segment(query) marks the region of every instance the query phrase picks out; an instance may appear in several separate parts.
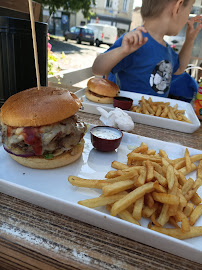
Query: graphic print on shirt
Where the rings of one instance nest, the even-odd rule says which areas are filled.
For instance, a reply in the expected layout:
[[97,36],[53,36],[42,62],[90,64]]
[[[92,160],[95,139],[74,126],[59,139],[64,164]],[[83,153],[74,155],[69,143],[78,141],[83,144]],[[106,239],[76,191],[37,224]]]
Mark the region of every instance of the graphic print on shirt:
[[165,93],[169,90],[172,77],[172,67],[171,63],[167,60],[162,60],[161,62],[157,64],[150,77],[150,85],[155,92],[159,94],[163,94]]

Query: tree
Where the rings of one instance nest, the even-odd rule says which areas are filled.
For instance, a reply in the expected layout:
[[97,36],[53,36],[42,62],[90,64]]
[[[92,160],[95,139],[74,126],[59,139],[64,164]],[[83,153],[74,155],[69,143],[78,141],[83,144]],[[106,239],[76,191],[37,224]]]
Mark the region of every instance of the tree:
[[64,11],[68,14],[71,12],[78,12],[80,9],[86,19],[90,14],[90,8],[91,4],[95,5],[95,1],[97,0],[58,0],[34,0],[37,2],[41,3],[43,7],[44,6],[49,6],[49,9],[50,15],[56,12],[58,9],[63,8]]

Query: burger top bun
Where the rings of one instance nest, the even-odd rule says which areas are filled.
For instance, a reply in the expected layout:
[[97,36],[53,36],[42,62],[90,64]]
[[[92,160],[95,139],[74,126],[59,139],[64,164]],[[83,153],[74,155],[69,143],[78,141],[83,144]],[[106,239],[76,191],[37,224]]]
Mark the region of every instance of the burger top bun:
[[23,127],[30,126],[38,126],[49,125],[63,120],[74,115],[78,111],[81,106],[80,100],[78,99],[76,95],[64,89],[60,89],[48,87],[41,87],[39,91],[37,88],[33,88],[26,90],[22,91],[8,98],[1,108],[1,121],[5,124],[11,126]]
[[119,88],[116,84],[111,81],[110,80],[98,77],[94,77],[96,78],[92,78],[88,81],[87,86],[89,90],[99,95],[110,97],[114,97],[117,96],[119,89]]

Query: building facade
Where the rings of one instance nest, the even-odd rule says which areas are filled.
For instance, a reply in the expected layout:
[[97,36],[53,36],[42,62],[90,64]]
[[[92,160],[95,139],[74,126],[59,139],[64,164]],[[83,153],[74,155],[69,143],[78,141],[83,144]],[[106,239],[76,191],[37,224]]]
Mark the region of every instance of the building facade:
[[98,22],[103,24],[107,24],[111,25],[116,26],[118,30],[119,36],[123,33],[129,31],[131,23],[133,11],[133,0],[96,0],[96,5],[92,6],[91,10],[96,14],[95,16],[91,16],[90,21],[91,22],[93,23]]
[[143,20],[140,12],[140,7],[136,7],[133,11],[132,16],[132,20],[130,28],[130,30],[132,30],[137,27],[142,25],[143,24]]
[[87,19],[83,17],[82,11],[75,13],[71,12],[68,16],[63,10],[59,10],[53,15],[49,19],[49,14],[48,7],[45,7],[43,11],[43,21],[47,22],[48,20],[49,26],[49,33],[62,36],[65,29],[68,29],[76,25],[78,26],[87,24],[89,22],[93,23],[98,22],[102,24],[107,24],[112,25],[117,27],[119,37],[123,33],[129,31],[132,19],[133,9],[133,0],[96,0],[96,4],[91,6],[90,12],[94,15]]

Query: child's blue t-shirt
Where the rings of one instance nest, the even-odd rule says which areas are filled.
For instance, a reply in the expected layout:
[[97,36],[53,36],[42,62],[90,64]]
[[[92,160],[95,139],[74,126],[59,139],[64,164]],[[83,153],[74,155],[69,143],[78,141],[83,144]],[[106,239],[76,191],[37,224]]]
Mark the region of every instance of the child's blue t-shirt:
[[[114,67],[109,75],[108,79],[115,82],[119,87],[122,90],[146,94],[158,96],[167,97],[169,93],[170,86],[172,75],[176,72],[179,67],[179,58],[177,53],[166,43],[166,47],[159,43],[151,37],[149,33],[143,33],[143,37],[148,37],[148,41],[141,47],[136,51],[132,53],[123,59]],[[113,49],[121,46],[122,40],[124,35],[122,35],[107,51],[113,50]]]

